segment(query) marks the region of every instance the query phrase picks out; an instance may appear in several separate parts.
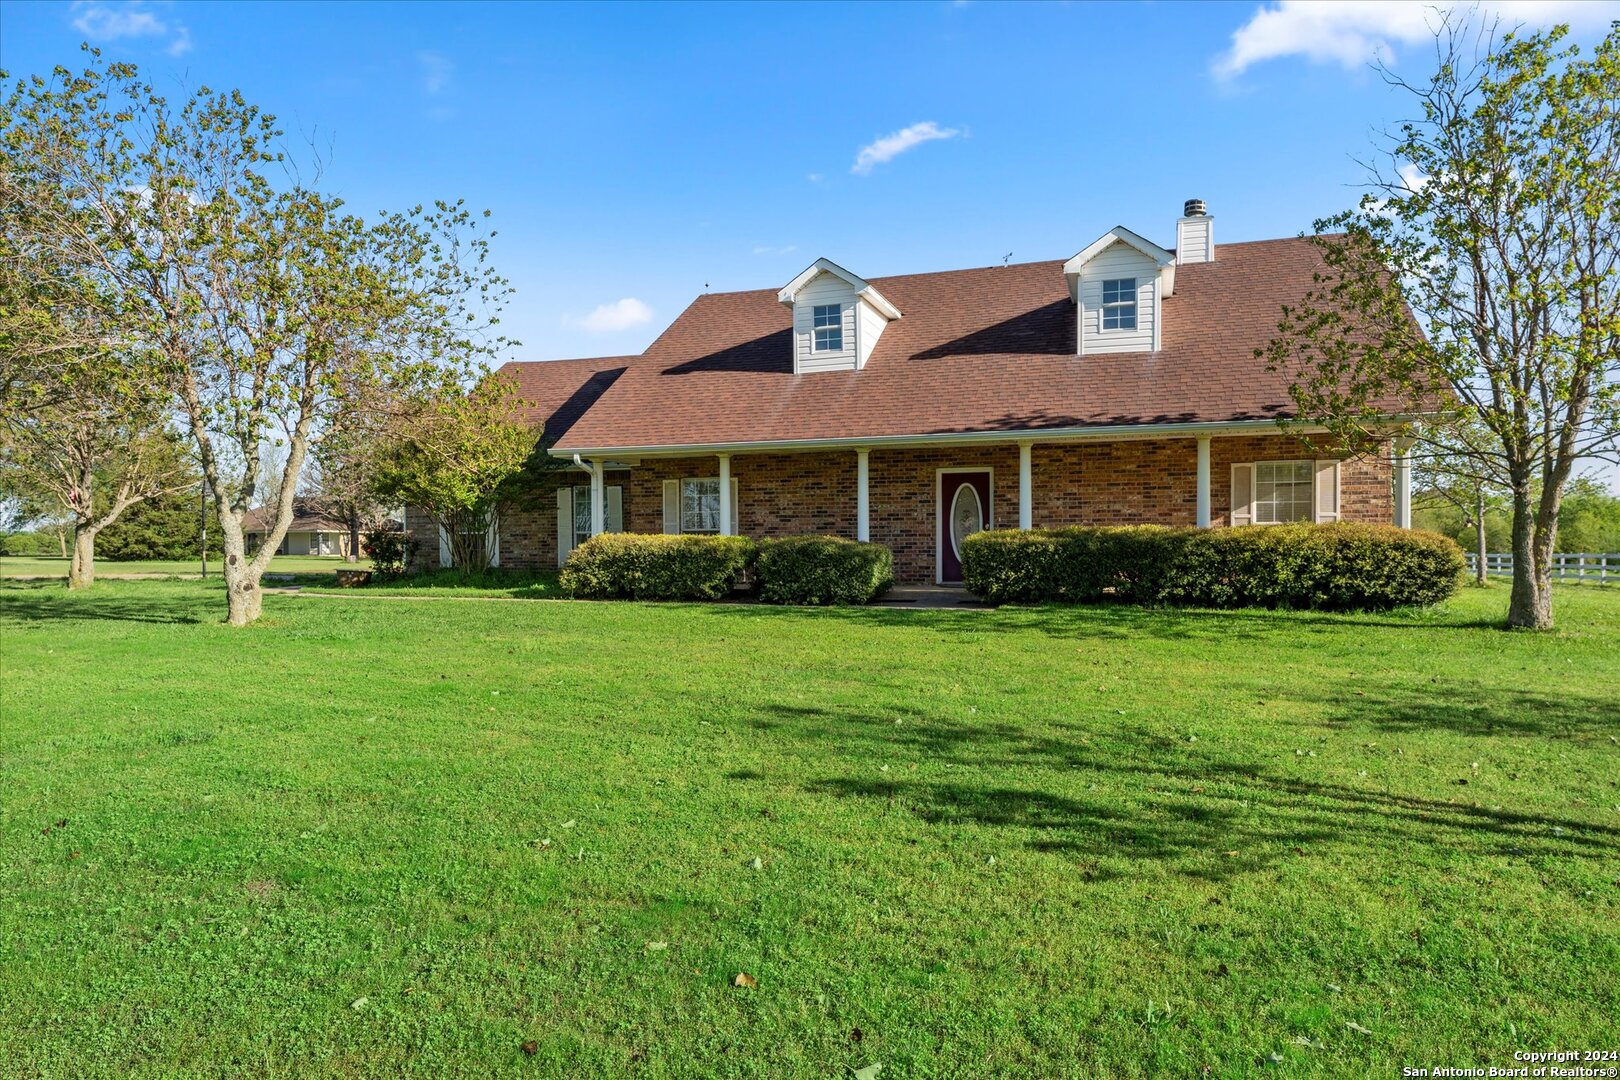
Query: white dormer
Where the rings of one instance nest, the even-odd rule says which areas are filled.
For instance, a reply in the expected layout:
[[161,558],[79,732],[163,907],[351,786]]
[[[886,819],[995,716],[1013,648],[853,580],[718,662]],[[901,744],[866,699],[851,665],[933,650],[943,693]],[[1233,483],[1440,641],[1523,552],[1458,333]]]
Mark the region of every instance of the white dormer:
[[805,269],[779,292],[779,301],[793,310],[794,374],[839,370],[858,370],[864,366],[888,322],[901,317],[900,311],[864,280],[822,257]]
[[1081,354],[1152,351],[1160,349],[1162,298],[1174,294],[1175,254],[1118,225],[1065,263],[1064,270],[1071,297],[1077,305],[1077,352]]

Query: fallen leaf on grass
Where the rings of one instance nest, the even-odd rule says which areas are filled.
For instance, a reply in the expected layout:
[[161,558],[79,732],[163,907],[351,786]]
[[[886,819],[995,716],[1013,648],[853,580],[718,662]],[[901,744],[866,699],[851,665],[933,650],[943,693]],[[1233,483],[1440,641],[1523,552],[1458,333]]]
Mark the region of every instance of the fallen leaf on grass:
[[363,1011],[369,1003],[369,997],[363,996],[352,1001],[350,1006],[353,1011]]
[[1374,1033],[1371,1030],[1353,1021],[1347,1021],[1345,1026],[1349,1029],[1363,1035],[1371,1035]]
[[570,819],[564,822],[560,827],[564,829],[572,829],[577,823],[575,819]]
[[756,978],[745,972],[739,972],[735,977],[733,981],[733,986],[748,988],[758,988],[758,982]]
[[648,941],[644,948],[649,952],[664,950],[668,948],[668,943],[664,941]]
[[520,1048],[523,1053],[528,1056],[534,1056],[538,1051],[538,1044],[537,1040],[529,1040],[522,1043]]
[[875,1080],[882,1068],[881,1063],[874,1063],[862,1068],[852,1070],[852,1074],[855,1080]]
[[1241,853],[1236,850],[1229,850],[1222,853],[1228,857],[1236,857]]
[[749,864],[749,868],[753,870],[759,870],[763,869],[764,865],[762,858],[755,856]]

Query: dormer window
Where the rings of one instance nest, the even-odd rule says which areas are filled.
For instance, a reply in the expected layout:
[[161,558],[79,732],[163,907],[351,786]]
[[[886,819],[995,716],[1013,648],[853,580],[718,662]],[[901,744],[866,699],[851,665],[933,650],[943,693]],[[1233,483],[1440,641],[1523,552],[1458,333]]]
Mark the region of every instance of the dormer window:
[[1122,278],[1102,281],[1102,305],[1101,314],[1103,330],[1135,330],[1137,326],[1137,286],[1135,278]]
[[814,350],[818,352],[831,351],[836,352],[843,350],[842,315],[842,304],[813,305]]

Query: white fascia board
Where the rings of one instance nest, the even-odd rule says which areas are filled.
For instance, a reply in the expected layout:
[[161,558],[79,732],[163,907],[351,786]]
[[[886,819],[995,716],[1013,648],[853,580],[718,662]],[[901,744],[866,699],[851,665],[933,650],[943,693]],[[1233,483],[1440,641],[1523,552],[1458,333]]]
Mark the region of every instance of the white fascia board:
[[1161,267],[1174,264],[1174,253],[1152,243],[1133,231],[1122,226],[1116,226],[1067,261],[1063,268],[1066,275],[1078,273],[1085,264],[1116,242],[1123,242],[1137,250]]
[[[777,452],[894,447],[917,447],[1030,442],[1116,441],[1126,439],[1228,435],[1280,429],[1279,420],[1248,420],[1240,421],[1150,424],[878,436],[772,441],[746,441],[712,444],[608,447],[587,449],[551,449],[553,456],[570,457],[576,453],[585,456],[676,457],[738,452]],[[1293,429],[1316,433],[1327,430],[1317,425],[1289,423]]]
[[779,291],[778,298],[780,303],[789,306],[794,304],[799,291],[822,272],[828,273],[845,282],[853,291],[887,319],[891,321],[901,318],[901,312],[869,283],[826,258],[819,258]]
[[900,310],[884,297],[872,286],[868,286],[864,289],[859,291],[857,295],[868,303],[880,314],[890,321],[898,320],[901,316]]
[[797,293],[807,284],[822,272],[828,273],[842,280],[858,293],[871,288],[866,281],[825,258],[818,258],[780,290],[778,296],[779,302],[788,305],[793,304]]

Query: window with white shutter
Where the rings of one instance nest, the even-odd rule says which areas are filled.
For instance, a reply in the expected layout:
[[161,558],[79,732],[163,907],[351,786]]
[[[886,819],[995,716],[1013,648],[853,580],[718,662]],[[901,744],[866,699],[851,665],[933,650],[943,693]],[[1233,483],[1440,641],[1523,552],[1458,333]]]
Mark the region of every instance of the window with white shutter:
[[1230,520],[1233,526],[1250,525],[1253,521],[1253,482],[1254,466],[1250,463],[1235,463],[1231,470],[1231,497]]
[[1336,460],[1317,460],[1314,465],[1315,477],[1314,520],[1322,523],[1339,521],[1341,517],[1340,504],[1340,462]]

